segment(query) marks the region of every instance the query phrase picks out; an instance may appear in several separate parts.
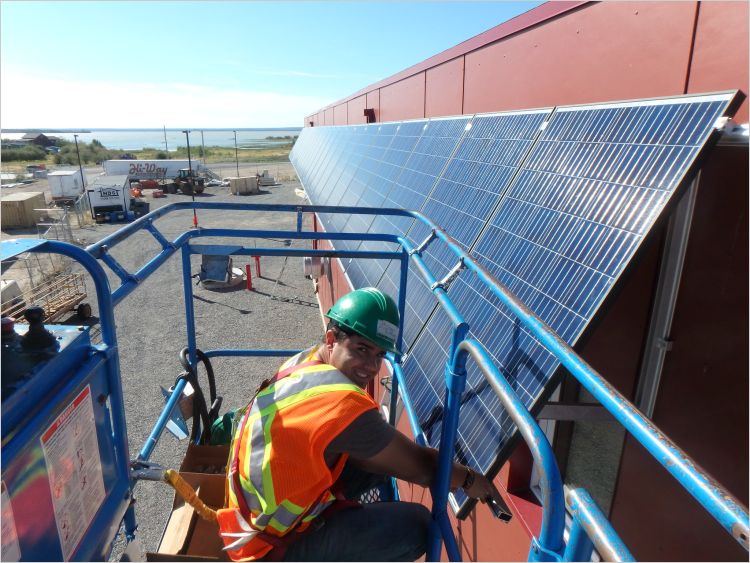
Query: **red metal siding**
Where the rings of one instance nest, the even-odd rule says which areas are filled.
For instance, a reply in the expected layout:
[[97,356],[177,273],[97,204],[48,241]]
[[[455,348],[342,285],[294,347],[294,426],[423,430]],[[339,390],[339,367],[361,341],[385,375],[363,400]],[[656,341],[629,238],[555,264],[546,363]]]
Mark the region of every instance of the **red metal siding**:
[[451,115],[457,115],[462,113],[463,88],[464,58],[462,57],[433,68],[426,71],[425,113],[425,117],[431,117]]
[[374,109],[376,122],[382,121],[380,117],[380,89],[366,93],[366,107]]
[[[549,2],[388,78],[330,106],[326,110],[366,94],[368,107],[375,107],[377,121],[420,118],[426,116],[451,115],[602,101],[667,96],[693,92],[702,92],[735,89],[748,90],[748,6],[746,2]],[[749,105],[746,100],[737,113],[736,122],[747,122]],[[456,71],[463,58],[466,78]],[[458,90],[463,90],[461,104],[456,100]],[[360,118],[349,113],[349,123]]]
[[588,3],[584,1],[557,0],[552,2],[547,2],[531,10],[513,18],[459,44],[389,77],[375,83],[331,105],[351,99],[365,93],[394,83],[462,56],[469,52],[532,26],[538,25],[547,20],[554,18]]
[[644,3],[618,2],[591,5],[466,55],[466,68],[464,112],[469,113],[584,103],[597,101],[654,97],[683,94],[694,19],[695,3]]
[[324,111],[323,124],[326,125],[333,125],[335,124],[334,115],[334,108],[328,108]]
[[348,123],[348,119],[347,104],[343,103],[345,104],[338,105],[333,108],[334,121],[333,125],[345,125]]
[[[695,46],[688,87],[689,92],[702,92],[735,89],[740,89],[748,95],[748,53],[750,49],[748,42],[748,24],[749,18],[747,2],[705,2],[700,5],[699,17],[695,40]],[[748,102],[746,99],[733,119],[739,123],[748,123]]]
[[369,106],[366,105],[366,96],[363,95],[348,102],[347,101],[348,123],[353,124],[363,124],[367,122],[364,112],[365,108]]
[[419,118],[424,117],[425,84],[425,73],[420,74],[380,89],[380,116],[378,120],[383,122]]

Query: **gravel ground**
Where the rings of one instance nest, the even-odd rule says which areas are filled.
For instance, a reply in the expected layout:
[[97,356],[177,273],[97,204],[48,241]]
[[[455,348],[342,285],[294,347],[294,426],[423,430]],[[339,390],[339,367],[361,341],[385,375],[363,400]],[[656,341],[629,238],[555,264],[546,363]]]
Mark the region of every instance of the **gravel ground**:
[[[115,316],[131,459],[136,458],[164,404],[159,386],[170,387],[181,370],[178,354],[187,343],[180,253],[172,257],[115,308]],[[244,284],[225,290],[209,290],[193,284],[198,347],[203,350],[219,348],[256,348],[299,349],[312,345],[322,336],[322,321],[312,282],[303,277],[301,258],[289,258],[284,267],[284,257],[262,257],[261,262],[262,277],[257,278],[252,263],[253,291],[247,291]],[[259,383],[274,372],[283,358],[253,359],[217,358],[213,363],[219,395],[223,396],[223,411],[244,405]],[[139,524],[138,534],[143,551],[156,551],[171,507],[172,490],[164,484],[141,482],[136,489],[136,513]],[[279,229],[295,230],[296,214],[273,213],[213,212],[198,210],[199,227]],[[195,200],[218,202],[303,203],[293,191],[300,186],[297,181],[286,181],[280,186],[266,188],[259,195],[231,196],[226,188],[209,188]],[[112,248],[111,254],[131,273],[154,257],[160,248],[150,234],[140,233]],[[188,444],[165,432],[150,459],[167,467],[178,468]],[[177,212],[157,220],[156,225],[169,240],[192,227],[192,212]],[[96,242],[123,225],[103,224],[75,230],[75,235],[84,245]],[[152,209],[169,203],[190,200],[189,196],[170,194],[167,198],[149,199]],[[285,243],[280,235],[276,241],[248,240],[245,245],[284,247]],[[283,180],[291,165],[263,165]],[[95,317],[98,313],[93,292],[93,284],[88,279],[89,297]],[[252,259],[235,256],[234,266],[243,268]],[[122,542],[119,538],[111,559],[117,559],[122,551]],[[191,272],[199,272],[200,256],[193,256]],[[119,286],[119,279],[106,268],[113,289]],[[310,241],[291,241],[293,247],[310,247]],[[215,238],[200,242],[229,243]]]
[[[242,283],[235,289],[216,291],[193,285],[197,343],[200,349],[231,348],[262,348],[295,349],[307,347],[321,337],[321,318],[312,282],[303,277],[301,258],[289,258],[285,266],[283,257],[262,257],[261,262],[261,278],[256,278],[254,263],[252,269],[254,291],[247,291]],[[135,457],[145,441],[163,405],[159,385],[169,388],[181,370],[177,354],[187,343],[180,257],[176,254],[115,309],[131,458]],[[260,382],[274,372],[281,358],[253,359],[217,358],[213,363],[219,395],[224,397],[222,411],[242,406]],[[136,509],[142,546],[145,551],[155,551],[171,508],[172,490],[163,484],[143,482],[136,489]],[[202,210],[197,213],[200,227],[295,229],[295,214],[224,212],[211,214]],[[240,198],[228,194],[226,187],[203,198],[212,201],[246,201],[254,203],[301,203],[293,190],[300,185],[290,182],[278,187],[269,188],[262,194]],[[150,235],[142,235],[137,243],[115,247],[113,254],[125,266],[144,264],[158,248]],[[179,442],[166,431],[150,459],[167,467],[179,467],[188,441]],[[192,226],[192,213],[180,212],[157,221],[158,228],[171,239]],[[159,201],[189,200],[189,196],[171,195]],[[199,272],[200,256],[193,256],[191,272]],[[236,256],[233,265],[242,267],[251,260]],[[285,246],[280,240],[269,240],[265,246]],[[292,242],[293,247],[311,247],[309,242]],[[263,240],[244,242],[248,246],[263,246]],[[291,301],[273,300],[273,296],[291,299]],[[204,239],[219,243],[228,241]]]

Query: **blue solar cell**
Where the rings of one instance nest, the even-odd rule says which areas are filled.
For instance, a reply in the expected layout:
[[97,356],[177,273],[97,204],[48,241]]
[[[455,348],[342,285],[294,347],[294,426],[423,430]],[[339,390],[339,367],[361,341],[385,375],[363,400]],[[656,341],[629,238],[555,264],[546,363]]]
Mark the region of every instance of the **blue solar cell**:
[[[466,132],[420,211],[440,225],[466,249],[470,247],[506,188],[535,137],[539,134],[541,125],[551,110],[478,115],[463,128]],[[436,306],[431,290],[419,276],[410,276],[407,293],[409,306],[405,321],[404,340],[409,347]],[[422,255],[432,273],[440,280],[457,262],[457,256],[440,242],[433,242]],[[416,246],[429,235],[429,229],[422,223],[416,221],[407,236]],[[394,286],[398,283],[397,275],[389,268],[385,276],[388,286]],[[505,147],[502,151],[496,147]]]
[[[726,112],[734,93],[657,100],[569,107],[541,110],[341,128],[300,136],[292,159],[312,198],[337,197],[348,205],[417,209],[437,222],[513,293],[572,345],[579,339],[693,165],[718,118]],[[470,325],[470,335],[482,343],[528,408],[535,409],[550,391],[558,363],[471,273],[464,272],[447,292]],[[410,269],[403,334],[409,352],[404,363],[405,377],[418,417],[432,446],[439,441],[450,324],[425,283]],[[515,428],[476,368],[469,363],[456,451],[457,457],[490,474],[507,456]],[[345,231],[403,233],[414,244],[420,243],[430,232],[412,219],[353,216],[341,224]],[[400,272],[395,261],[384,271],[387,262],[357,260],[344,265],[354,286],[375,285],[396,296]],[[438,280],[457,263],[456,256],[437,240],[421,255]],[[362,243],[359,249],[383,249],[382,243]],[[333,165],[346,168],[336,174],[325,169]],[[460,506],[465,500],[459,493],[453,500]]]
[[[471,251],[485,267],[571,345],[578,340],[698,154],[716,119],[724,112],[730,97],[721,97],[708,104],[687,99],[651,103],[558,109],[482,232]],[[550,389],[550,381],[559,363],[536,341],[472,275],[463,274],[448,292],[471,326],[470,334],[484,344],[526,405],[533,409]],[[486,413],[478,401],[473,416],[462,410],[459,440],[461,449],[472,453],[481,470],[490,471],[507,453],[505,448],[516,429],[509,421],[498,421],[493,431],[485,432],[486,440],[474,443],[466,438],[471,427],[496,420],[498,406],[488,397]],[[424,404],[415,405],[421,417],[429,417],[443,397],[424,395]],[[433,350],[431,322],[413,348],[414,353],[424,346]],[[470,367],[468,378],[472,389],[481,384],[478,372]],[[675,146],[666,143],[689,141],[691,145]],[[690,134],[676,133],[675,128],[690,129]],[[414,369],[405,364],[407,373]]]

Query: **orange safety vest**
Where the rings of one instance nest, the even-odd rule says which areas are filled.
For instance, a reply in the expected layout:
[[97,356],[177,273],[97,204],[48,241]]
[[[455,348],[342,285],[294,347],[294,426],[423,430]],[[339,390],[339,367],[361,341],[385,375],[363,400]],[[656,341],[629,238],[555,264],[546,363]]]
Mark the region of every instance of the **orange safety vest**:
[[315,359],[316,347],[296,355],[283,364],[280,370],[257,394],[246,410],[232,441],[230,463],[226,484],[227,507],[218,511],[218,525],[228,554],[233,561],[250,561],[263,558],[275,547],[285,548],[289,541],[291,532],[302,532],[337,498],[330,489],[340,475],[348,456],[343,454],[334,468],[328,468],[324,458],[324,451],[331,441],[362,413],[378,406],[371,397],[334,367]]

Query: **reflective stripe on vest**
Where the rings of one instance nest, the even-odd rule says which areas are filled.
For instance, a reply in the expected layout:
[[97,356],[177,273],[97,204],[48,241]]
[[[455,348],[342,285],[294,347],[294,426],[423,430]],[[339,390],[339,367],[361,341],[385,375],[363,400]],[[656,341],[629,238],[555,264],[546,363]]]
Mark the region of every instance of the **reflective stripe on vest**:
[[[293,529],[301,531],[335,499],[329,488],[340,474],[347,459],[343,455],[334,469],[327,468],[323,455],[324,448],[361,413],[378,406],[367,393],[330,365],[308,362],[315,352],[304,351],[284,363],[282,370],[300,366],[259,392],[244,416],[233,445],[233,466],[237,471],[228,476],[227,487],[229,507],[239,509],[244,520],[262,534],[252,534],[238,552],[229,551],[232,560],[261,558],[269,550],[268,535],[281,537]],[[295,439],[304,441],[305,445],[299,448],[301,466],[294,463]]]

